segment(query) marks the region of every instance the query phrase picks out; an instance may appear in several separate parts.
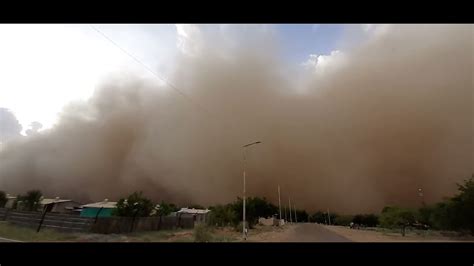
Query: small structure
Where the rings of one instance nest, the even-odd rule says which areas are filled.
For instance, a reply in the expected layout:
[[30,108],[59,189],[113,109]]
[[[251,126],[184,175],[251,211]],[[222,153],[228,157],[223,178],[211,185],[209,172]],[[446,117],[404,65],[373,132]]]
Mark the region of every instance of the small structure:
[[258,219],[258,223],[265,226],[276,226],[283,225],[281,220],[277,218],[277,215],[275,215],[270,218],[265,218],[261,217]]
[[194,222],[195,224],[202,223],[206,223],[208,220],[208,215],[210,211],[209,209],[196,209],[192,208],[192,209],[185,208],[181,208],[180,210],[176,212],[176,215],[181,218],[182,217],[193,217]]
[[14,206],[15,202],[17,198],[18,197],[11,196],[8,194],[5,196],[7,197],[7,201],[4,207],[5,208],[12,209]]
[[43,211],[46,207],[46,211],[56,213],[62,213],[73,214],[74,212],[74,208],[80,207],[81,203],[72,200],[66,199],[61,199],[58,197],[54,198],[56,199],[51,199],[43,198],[40,202],[39,210]]
[[117,202],[109,202],[108,199],[103,200],[105,201],[87,204],[82,206],[82,210],[80,214],[81,217],[89,217],[93,218],[98,217],[108,217],[112,216],[112,214],[113,210],[117,208]]

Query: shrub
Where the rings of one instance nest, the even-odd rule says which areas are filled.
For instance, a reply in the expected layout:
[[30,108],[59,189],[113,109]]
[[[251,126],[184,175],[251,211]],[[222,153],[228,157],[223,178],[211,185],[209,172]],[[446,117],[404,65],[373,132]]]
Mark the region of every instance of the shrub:
[[5,192],[4,191],[0,191],[0,208],[3,208],[7,202],[8,200]]
[[120,199],[117,203],[117,207],[114,211],[114,214],[118,216],[133,217],[133,216],[146,217],[150,215],[154,207],[154,205],[151,200],[143,196],[141,192],[135,192],[128,196],[125,200],[125,198]]
[[341,216],[336,217],[334,221],[334,224],[337,225],[345,226],[349,226],[351,222],[352,222],[354,217],[351,215],[339,215]]
[[195,226],[194,230],[194,234],[195,242],[208,242],[212,241],[212,234],[210,228],[204,224],[199,224]]
[[380,226],[388,228],[395,228],[408,226],[416,222],[415,215],[415,211],[410,209],[395,207],[385,207],[380,216]]

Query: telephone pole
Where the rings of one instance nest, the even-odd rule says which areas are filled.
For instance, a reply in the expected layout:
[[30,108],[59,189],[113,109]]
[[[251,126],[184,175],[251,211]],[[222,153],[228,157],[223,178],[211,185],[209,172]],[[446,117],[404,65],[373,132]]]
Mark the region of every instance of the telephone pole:
[[289,211],[290,219],[290,223],[292,223],[292,219],[291,206],[291,201],[289,196]]
[[295,223],[297,223],[297,216],[296,209],[296,205],[294,205],[295,219]]
[[280,187],[278,184],[278,191],[279,207],[279,213],[280,217],[279,218],[281,223],[282,216],[281,207],[281,202],[280,191]]
[[328,220],[330,226],[331,223],[329,211],[329,207],[327,210]]

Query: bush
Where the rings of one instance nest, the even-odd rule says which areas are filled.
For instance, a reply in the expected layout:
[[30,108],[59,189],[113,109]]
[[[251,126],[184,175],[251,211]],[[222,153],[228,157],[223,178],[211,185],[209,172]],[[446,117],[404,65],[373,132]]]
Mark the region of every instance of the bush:
[[[266,218],[274,216],[273,215],[278,213],[278,207],[267,201],[266,198],[250,197],[246,199],[246,219],[248,222],[249,228],[253,228],[254,225],[258,223],[258,218],[262,217]],[[229,205],[229,206],[234,212],[237,216],[237,221],[243,221],[243,201],[241,198],[237,198],[237,200]]]
[[311,222],[315,222],[318,223],[323,224],[327,223],[327,214],[321,211],[319,211],[310,216]]
[[238,216],[230,204],[226,205],[218,205],[210,208],[211,212],[209,214],[208,224],[212,226],[235,226],[239,223]]
[[[243,231],[243,222],[239,222],[234,228],[236,232],[238,232],[242,233]],[[249,229],[249,223],[247,222],[246,221],[247,229]]]
[[15,208],[19,208],[23,210],[33,211],[37,211],[40,205],[42,197],[42,194],[40,190],[31,190],[26,193],[26,195],[19,195],[16,200],[15,207]]
[[144,217],[150,216],[151,213],[154,207],[154,205],[151,200],[143,196],[141,192],[134,192],[133,194],[129,195],[126,199],[122,198],[117,203],[117,207],[114,211],[114,215],[120,216],[131,217],[135,216]]
[[5,192],[4,191],[0,191],[0,208],[3,208],[7,202],[8,200]]
[[414,210],[404,208],[394,207],[385,207],[380,216],[380,226],[388,228],[394,228],[405,227],[414,224],[416,220],[416,214]]
[[351,222],[352,222],[354,217],[351,215],[339,215],[341,216],[336,217],[334,221],[334,224],[337,225],[345,226],[349,226]]
[[376,227],[379,223],[379,221],[378,216],[377,216],[373,214],[357,214],[359,215],[355,215],[352,221],[355,225],[356,224],[368,227]]
[[199,224],[195,226],[194,233],[195,242],[208,242],[212,241],[212,234],[210,228],[204,224]]

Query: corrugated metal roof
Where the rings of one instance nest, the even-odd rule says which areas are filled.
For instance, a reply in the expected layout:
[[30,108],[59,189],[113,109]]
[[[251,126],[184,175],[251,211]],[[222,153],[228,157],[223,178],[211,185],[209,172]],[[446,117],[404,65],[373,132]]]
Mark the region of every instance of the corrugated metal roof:
[[99,202],[87,204],[82,206],[84,208],[116,208],[116,206],[117,202],[102,201],[104,202]]
[[62,199],[42,199],[40,203],[41,205],[45,205],[54,203],[71,202],[72,202],[72,200]]
[[182,208],[176,213],[180,213],[195,214],[205,214],[209,212],[211,211],[207,209],[203,210],[205,209],[194,209]]

